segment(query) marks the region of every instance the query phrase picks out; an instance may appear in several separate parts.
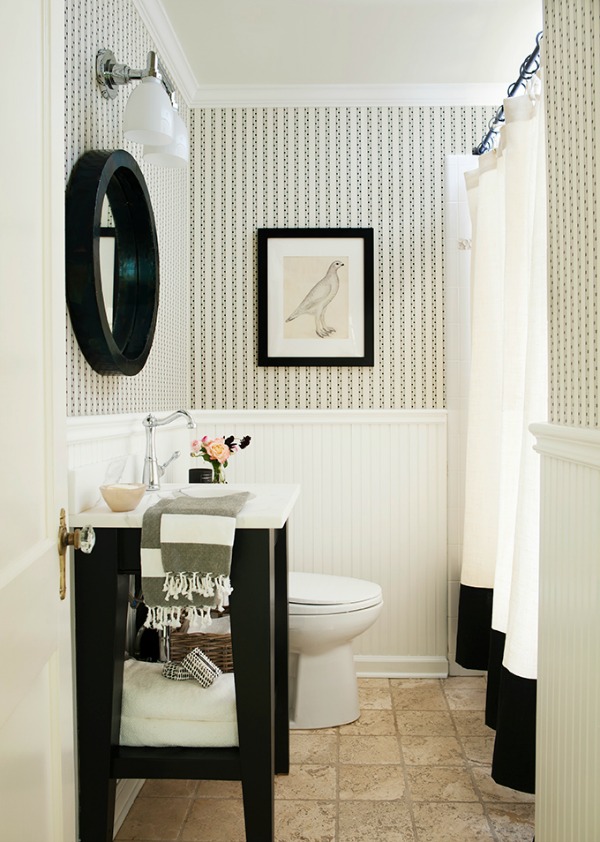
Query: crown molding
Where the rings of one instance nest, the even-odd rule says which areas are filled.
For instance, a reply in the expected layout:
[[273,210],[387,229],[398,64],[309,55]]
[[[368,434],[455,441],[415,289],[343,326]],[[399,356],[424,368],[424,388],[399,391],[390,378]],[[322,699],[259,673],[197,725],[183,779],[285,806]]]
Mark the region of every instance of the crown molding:
[[132,0],[156,47],[161,60],[167,66],[180,93],[190,108],[361,106],[497,106],[505,98],[505,87],[501,84],[479,83],[449,84],[397,84],[349,85],[201,85],[196,77],[160,0]]
[[161,60],[168,69],[179,92],[183,97],[187,105],[191,107],[199,87],[198,82],[178,38],[164,9],[161,0],[133,0],[134,5],[142,21],[156,46],[158,54]]

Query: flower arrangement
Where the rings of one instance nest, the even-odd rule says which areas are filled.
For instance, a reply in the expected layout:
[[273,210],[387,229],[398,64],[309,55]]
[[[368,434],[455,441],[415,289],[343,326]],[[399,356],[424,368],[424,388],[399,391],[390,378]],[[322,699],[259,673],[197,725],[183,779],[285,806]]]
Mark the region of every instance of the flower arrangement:
[[224,473],[224,469],[227,467],[229,458],[239,450],[243,450],[250,444],[251,436],[243,436],[241,439],[237,440],[232,436],[209,439],[206,435],[200,440],[195,440],[191,442],[191,450],[190,455],[193,457],[200,457],[211,464],[213,471],[213,483],[222,483],[226,482]]

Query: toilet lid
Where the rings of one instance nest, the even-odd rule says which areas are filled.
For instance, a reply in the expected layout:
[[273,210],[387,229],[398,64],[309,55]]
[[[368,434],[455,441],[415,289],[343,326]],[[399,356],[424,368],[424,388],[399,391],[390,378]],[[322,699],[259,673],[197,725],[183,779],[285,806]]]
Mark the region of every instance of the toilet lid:
[[366,580],[323,574],[292,572],[289,575],[288,595],[289,609],[291,614],[310,613],[338,613],[359,610],[378,604],[382,601],[381,587],[377,584]]

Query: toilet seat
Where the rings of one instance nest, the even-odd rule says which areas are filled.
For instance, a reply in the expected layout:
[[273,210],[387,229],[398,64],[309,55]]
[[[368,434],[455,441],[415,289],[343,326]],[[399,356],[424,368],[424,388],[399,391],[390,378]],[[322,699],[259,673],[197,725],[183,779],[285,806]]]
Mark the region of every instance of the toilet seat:
[[338,614],[362,610],[382,603],[382,588],[376,583],[360,579],[322,574],[291,572],[289,576],[288,597],[290,615],[322,614]]

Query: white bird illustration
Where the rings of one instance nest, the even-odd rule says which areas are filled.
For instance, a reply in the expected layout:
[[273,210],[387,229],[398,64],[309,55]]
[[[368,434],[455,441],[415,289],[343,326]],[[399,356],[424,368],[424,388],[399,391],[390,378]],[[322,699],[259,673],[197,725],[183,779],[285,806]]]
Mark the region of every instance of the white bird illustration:
[[315,330],[318,336],[323,338],[333,333],[335,329],[326,325],[325,320],[325,310],[338,292],[340,283],[337,273],[338,269],[344,265],[342,261],[334,261],[330,265],[325,276],[313,286],[298,306],[285,321],[289,322],[301,315],[308,314],[314,315],[315,321]]

